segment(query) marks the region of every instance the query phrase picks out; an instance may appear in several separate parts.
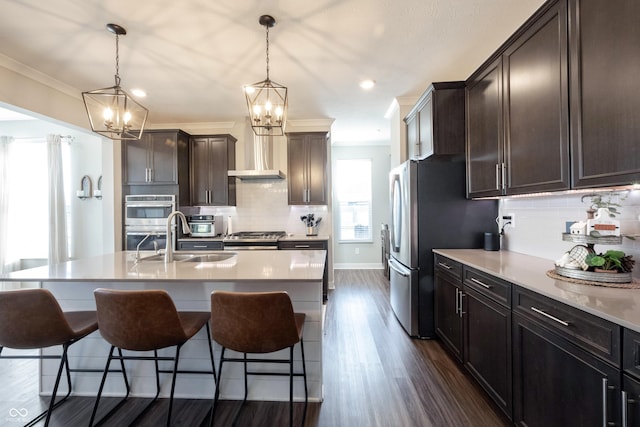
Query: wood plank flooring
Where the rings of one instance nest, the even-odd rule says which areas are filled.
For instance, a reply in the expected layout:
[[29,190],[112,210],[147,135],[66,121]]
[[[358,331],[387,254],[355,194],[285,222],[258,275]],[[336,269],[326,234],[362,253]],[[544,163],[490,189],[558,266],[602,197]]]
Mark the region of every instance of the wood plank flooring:
[[[381,270],[335,270],[335,290],[330,291],[325,322],[323,355],[325,400],[321,403],[309,403],[305,426],[323,427],[354,426],[372,427],[407,426],[505,426],[509,424],[470,377],[444,351],[437,340],[418,340],[409,338],[393,314],[389,302],[389,285]],[[28,410],[30,417],[45,407],[49,398],[40,398],[37,393],[37,361],[0,360],[0,425],[22,425],[11,408]],[[241,426],[282,426],[288,424],[288,402],[247,402],[237,422]],[[50,426],[87,426],[94,399],[73,397],[55,412]],[[180,426],[208,425],[207,415],[211,404],[208,400],[182,400],[174,402],[173,425]],[[130,424],[148,400],[131,398],[105,425],[121,426]],[[167,402],[163,400],[152,406],[150,410],[132,425],[145,427],[163,425],[165,421]],[[216,415],[216,426],[229,426],[240,402],[222,401]],[[295,425],[301,423],[303,403],[295,403]],[[106,409],[116,401],[111,399],[102,408]]]

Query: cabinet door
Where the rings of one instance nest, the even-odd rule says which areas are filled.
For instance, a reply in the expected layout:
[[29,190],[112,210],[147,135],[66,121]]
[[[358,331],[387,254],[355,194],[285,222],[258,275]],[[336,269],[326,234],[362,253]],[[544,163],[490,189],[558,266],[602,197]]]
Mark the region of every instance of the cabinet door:
[[306,169],[307,161],[304,137],[301,135],[288,135],[288,169],[287,173],[289,205],[302,205],[306,204],[306,198],[307,182]]
[[210,138],[209,143],[209,161],[211,194],[210,199],[210,204],[220,206],[229,205],[229,184],[228,169],[229,169],[227,153],[228,148],[226,138]]
[[178,140],[176,132],[154,132],[149,134],[150,148],[150,181],[154,184],[178,184],[177,169],[177,162]]
[[418,159],[420,156],[420,148],[419,131],[418,124],[419,120],[417,111],[414,115],[407,117],[406,121],[407,147],[407,155],[409,159]]
[[502,95],[502,60],[499,58],[472,76],[467,82],[466,94],[467,116],[467,192],[469,197],[495,196],[502,194],[501,173],[503,138]]
[[124,141],[122,144],[123,150],[123,183],[126,185],[148,184],[149,180],[149,138],[147,134],[143,134],[142,138],[139,140]]
[[560,0],[512,43],[503,54],[505,132],[506,194],[517,194],[570,189],[569,149],[567,35],[567,20],[566,3]]
[[511,419],[512,415],[512,386],[511,311],[466,286],[465,285],[462,308],[464,319],[464,365],[506,415]]
[[307,143],[308,147],[308,192],[309,196],[307,202],[311,205],[327,205],[327,184],[326,175],[327,153],[327,143],[325,135],[310,135]]
[[434,121],[433,111],[434,107],[433,102],[434,91],[432,91],[429,96],[425,99],[425,103],[419,112],[419,158],[425,158],[434,154],[434,136],[433,131]]
[[462,287],[461,282],[441,272],[436,267],[434,279],[434,295],[435,329],[436,333],[442,340],[447,349],[461,362],[463,354],[463,320],[459,308],[460,304]]
[[209,145],[208,138],[192,138],[190,142],[191,146],[190,162],[191,204],[195,206],[209,205],[210,178],[209,157]]
[[514,416],[513,420],[516,425],[532,427],[620,425],[620,371],[608,364],[523,316],[513,313],[514,329],[513,333],[514,349],[513,357],[514,393]]
[[637,22],[640,15],[640,1],[626,0],[613,3],[603,0],[597,1],[569,0],[570,7],[571,101],[572,174],[574,188],[628,184],[640,180],[640,83],[640,57],[637,50],[640,45],[640,27]]
[[622,425],[630,427],[640,427],[640,382],[626,374],[623,377],[623,389],[621,396]]

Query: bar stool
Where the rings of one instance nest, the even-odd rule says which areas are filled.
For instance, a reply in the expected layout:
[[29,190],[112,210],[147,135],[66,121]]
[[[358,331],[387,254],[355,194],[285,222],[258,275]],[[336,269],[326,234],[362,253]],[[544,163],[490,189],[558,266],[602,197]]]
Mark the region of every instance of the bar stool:
[[[20,355],[0,356],[3,359],[61,359],[48,409],[27,423],[26,426],[31,426],[45,418],[45,426],[49,425],[52,411],[67,400],[72,390],[70,371],[77,371],[69,368],[68,351],[70,346],[89,334],[97,330],[98,325],[95,311],[78,311],[64,312],[51,292],[45,289],[18,289],[0,292],[0,355],[4,348],[21,349],[39,349],[59,345],[63,346],[61,355]],[[68,389],[66,395],[56,403],[56,396],[62,373],[65,367]]]
[[[285,292],[237,292],[215,291],[211,293],[211,310],[212,336],[215,342],[222,346],[213,405],[210,422],[212,427],[219,396],[223,362],[242,362],[244,366],[244,398],[240,407],[234,418],[234,424],[247,400],[247,375],[280,375],[289,376],[289,425],[293,424],[293,376],[302,376],[304,380],[305,400],[302,425],[305,423],[308,399],[307,379],[303,340],[304,313],[294,313],[289,295]],[[275,371],[277,372],[248,371],[247,363],[289,363],[289,372]],[[257,358],[248,358],[247,354],[265,354],[289,348],[289,359]],[[294,372],[293,349],[299,341],[302,360],[302,372]],[[243,358],[235,358],[225,357],[226,348],[244,354]]]
[[[97,423],[100,424],[109,417],[122,405],[129,395],[130,389],[124,365],[124,360],[151,360],[155,361],[156,387],[157,391],[154,398],[136,418],[134,422],[147,411],[158,398],[160,391],[159,373],[172,373],[172,380],[166,426],[170,426],[174,391],[177,373],[213,374],[215,382],[216,377],[209,323],[210,312],[177,311],[172,299],[165,290],[116,290],[99,288],[94,291],[100,333],[111,346],[89,425],[93,425],[102,392],[112,360],[120,360],[127,395]],[[179,355],[181,347],[200,330],[206,325],[208,344],[212,371],[178,370]],[[176,346],[175,357],[158,357],[158,349]],[[138,352],[154,351],[154,356],[145,356],[123,355],[122,350]],[[172,370],[159,370],[158,361],[170,360],[174,362]],[[114,351],[117,347],[118,355],[114,357]]]

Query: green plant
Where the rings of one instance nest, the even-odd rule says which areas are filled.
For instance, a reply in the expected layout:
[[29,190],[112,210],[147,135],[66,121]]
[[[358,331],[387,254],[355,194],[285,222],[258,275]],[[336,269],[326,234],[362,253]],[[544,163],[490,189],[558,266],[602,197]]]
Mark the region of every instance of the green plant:
[[623,206],[618,201],[624,201],[628,196],[629,191],[608,191],[606,192],[602,192],[586,194],[581,197],[581,202],[584,202],[586,198],[589,198],[590,204],[589,209],[596,210],[600,208],[606,208],[609,212],[609,216],[613,218],[621,212],[617,209]]
[[616,270],[620,272],[631,272],[635,263],[631,255],[627,256],[623,251],[615,250],[608,250],[607,252],[598,254],[592,253],[588,254],[585,260],[585,262],[588,266],[605,270]]

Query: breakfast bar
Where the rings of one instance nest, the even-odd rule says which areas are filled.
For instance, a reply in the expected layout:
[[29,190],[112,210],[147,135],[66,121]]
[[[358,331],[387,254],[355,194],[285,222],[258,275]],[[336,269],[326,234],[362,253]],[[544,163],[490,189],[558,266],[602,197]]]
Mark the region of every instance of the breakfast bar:
[[[189,253],[175,252],[174,261],[165,263],[162,255],[144,254],[137,261],[135,252],[119,252],[20,271],[0,276],[0,281],[35,282],[52,292],[64,310],[92,310],[96,308],[93,292],[95,288],[132,289],[164,289],[170,294],[178,310],[210,311],[210,292],[217,290],[250,292],[255,291],[287,291],[292,300],[294,311],[305,313],[304,340],[310,401],[322,401],[322,339],[323,319],[322,286],[326,255],[323,250],[258,251],[226,251]],[[110,345],[96,332],[72,347],[69,352],[71,368],[103,370]],[[249,400],[289,401],[288,377],[259,376],[249,378]],[[211,398],[216,387],[210,375],[184,375],[177,378],[175,398]],[[210,366],[204,329],[185,345],[181,352],[181,369],[206,370]],[[154,364],[138,362],[127,365],[133,396],[148,397],[155,395]],[[243,389],[242,364],[232,364],[225,368],[221,391],[221,399],[242,399]],[[72,378],[75,395],[96,396],[101,374],[93,372],[76,372]],[[40,391],[46,395],[52,390],[57,366],[56,361],[42,361]],[[125,392],[121,375],[115,374],[108,377],[103,395],[121,395]],[[294,382],[294,400],[304,400],[304,389],[301,378]],[[169,375],[162,375],[162,396],[168,396]],[[296,364],[300,363],[300,353],[297,347],[294,352]],[[216,365],[219,355],[219,347],[214,343]],[[163,349],[159,355],[170,355],[173,349]],[[55,354],[60,349],[52,349],[50,353]],[[269,357],[280,357],[279,352]]]

